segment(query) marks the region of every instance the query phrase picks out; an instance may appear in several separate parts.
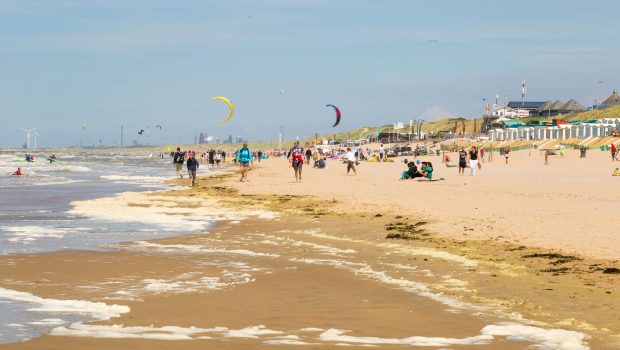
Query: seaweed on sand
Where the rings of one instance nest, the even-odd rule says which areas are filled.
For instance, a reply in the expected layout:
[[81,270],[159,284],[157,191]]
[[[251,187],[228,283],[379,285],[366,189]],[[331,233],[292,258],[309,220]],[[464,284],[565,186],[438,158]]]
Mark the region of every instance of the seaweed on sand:
[[390,223],[385,225],[385,229],[388,231],[394,231],[387,234],[386,237],[388,239],[394,239],[417,240],[422,240],[428,238],[429,234],[421,227],[428,223],[424,221],[419,221],[411,224],[404,222],[400,222]]

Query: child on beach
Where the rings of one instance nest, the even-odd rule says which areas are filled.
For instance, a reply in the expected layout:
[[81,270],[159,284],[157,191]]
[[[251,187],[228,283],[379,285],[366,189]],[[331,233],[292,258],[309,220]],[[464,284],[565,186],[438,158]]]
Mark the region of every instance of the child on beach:
[[620,176],[620,168],[616,168],[612,174],[612,176]]

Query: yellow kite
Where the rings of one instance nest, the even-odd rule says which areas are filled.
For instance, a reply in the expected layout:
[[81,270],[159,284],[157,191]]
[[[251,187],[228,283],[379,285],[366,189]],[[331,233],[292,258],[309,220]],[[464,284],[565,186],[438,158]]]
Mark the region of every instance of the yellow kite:
[[229,109],[229,113],[227,117],[227,118],[224,119],[218,122],[221,124],[223,124],[229,121],[231,118],[233,114],[234,110],[234,106],[226,97],[218,96],[216,97],[212,97],[211,100],[220,100],[224,102],[228,105]]

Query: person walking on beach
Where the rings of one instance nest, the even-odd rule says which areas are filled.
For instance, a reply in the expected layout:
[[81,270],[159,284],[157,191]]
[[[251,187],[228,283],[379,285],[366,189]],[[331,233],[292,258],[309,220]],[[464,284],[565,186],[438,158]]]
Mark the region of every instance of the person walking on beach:
[[261,161],[261,157],[262,159],[263,154],[262,150],[259,150],[257,153],[258,162],[260,163]]
[[297,182],[302,180],[302,169],[304,161],[303,157],[304,155],[304,149],[299,145],[299,141],[296,140],[293,147],[289,150],[290,160],[290,166],[292,166],[294,170],[295,176],[295,181]]
[[253,161],[253,156],[251,152],[248,147],[247,143],[244,143],[243,146],[237,153],[236,159],[240,167],[240,173],[241,175],[240,182],[248,182],[247,175],[250,166]]
[[484,148],[481,148],[479,152],[480,156],[480,163],[484,162],[484,157],[485,153]]
[[185,156],[185,152],[181,152],[181,148],[177,146],[177,149],[173,157],[173,162],[175,165],[176,173],[176,177],[182,179],[182,168],[184,161]]
[[353,170],[354,174],[355,176],[356,174],[356,170],[355,165],[357,160],[355,154],[351,149],[352,148],[347,148],[346,160],[347,166],[347,175],[349,175],[350,171]]
[[505,162],[505,164],[508,164],[509,155],[510,151],[510,147],[506,147],[504,150]]
[[215,156],[215,160],[217,168],[219,168],[222,160],[222,153],[218,151],[219,152],[216,152]]
[[197,159],[195,159],[195,157],[194,152],[190,153],[186,163],[187,168],[189,177],[191,180],[191,186],[194,187],[196,183],[196,174],[197,170],[199,167],[199,163]]
[[459,176],[460,176],[464,175],[464,171],[467,166],[467,152],[463,149],[465,148],[461,148],[461,149],[459,152],[459,168],[458,172]]
[[612,142],[611,144],[611,153],[612,161],[617,161],[617,155],[618,151],[616,147]]
[[383,144],[381,144],[379,150],[379,162],[382,163],[384,161],[385,151],[383,147]]
[[209,166],[212,170],[214,168],[215,162],[215,150],[211,149],[208,153],[208,160]]
[[474,176],[477,168],[478,166],[478,151],[476,146],[472,146],[470,149],[469,154],[470,171],[470,176]]
[[309,149],[308,148],[305,152],[305,155],[306,163],[304,164],[309,165],[310,163],[310,161],[312,157],[312,151]]

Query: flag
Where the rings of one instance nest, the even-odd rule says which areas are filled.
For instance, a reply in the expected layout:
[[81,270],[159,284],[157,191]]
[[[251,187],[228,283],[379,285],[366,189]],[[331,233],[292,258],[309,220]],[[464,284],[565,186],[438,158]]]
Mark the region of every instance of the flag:
[[465,121],[463,118],[462,125],[462,133],[464,136],[465,132]]
[[455,119],[455,123],[453,131],[454,134],[458,133],[457,132],[457,123],[458,121],[459,120]]
[[170,153],[171,151],[171,145],[168,145],[167,148],[167,152]]
[[477,123],[476,119],[474,119],[474,122],[473,131],[475,135],[477,132]]

